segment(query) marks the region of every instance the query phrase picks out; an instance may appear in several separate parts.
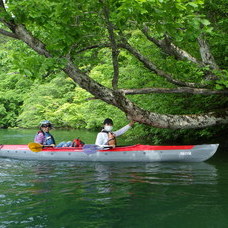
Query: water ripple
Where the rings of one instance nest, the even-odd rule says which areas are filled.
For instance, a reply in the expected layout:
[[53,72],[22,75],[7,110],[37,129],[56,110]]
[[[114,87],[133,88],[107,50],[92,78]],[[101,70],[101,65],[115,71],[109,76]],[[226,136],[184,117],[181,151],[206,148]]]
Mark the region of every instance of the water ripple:
[[[175,212],[176,217],[181,216],[187,217],[184,213],[195,213],[195,211],[201,214],[204,209],[210,210],[214,208],[218,211],[227,209],[227,200],[226,192],[219,191],[220,181],[220,174],[215,166],[207,163],[184,164],[176,163],[110,163],[54,162],[21,161],[6,159],[0,159],[0,166],[0,209],[1,213],[0,218],[0,227],[14,227],[12,226],[30,227],[117,227],[120,221],[127,227],[137,227],[134,214],[144,221],[143,216],[148,210],[154,216],[158,216],[157,222],[170,216]],[[128,224],[124,221],[125,216],[130,221],[136,225]],[[149,224],[152,222],[148,216],[146,223]],[[127,213],[130,209],[131,214]]]

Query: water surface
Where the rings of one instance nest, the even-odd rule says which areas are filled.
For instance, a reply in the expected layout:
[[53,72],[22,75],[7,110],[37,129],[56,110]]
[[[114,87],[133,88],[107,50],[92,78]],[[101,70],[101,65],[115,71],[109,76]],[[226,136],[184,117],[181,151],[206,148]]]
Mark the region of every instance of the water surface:
[[[139,228],[160,227],[228,227],[228,158],[219,152],[209,162],[195,163],[112,163],[37,161],[25,161],[10,159],[0,159],[0,227],[118,227]],[[33,139],[34,131],[26,130],[20,134],[15,130],[1,130],[1,143],[26,143]],[[63,136],[64,132],[56,130],[54,135],[68,138],[68,135]],[[91,136],[89,144],[94,140],[95,133],[86,132]],[[82,131],[80,136],[85,136]]]

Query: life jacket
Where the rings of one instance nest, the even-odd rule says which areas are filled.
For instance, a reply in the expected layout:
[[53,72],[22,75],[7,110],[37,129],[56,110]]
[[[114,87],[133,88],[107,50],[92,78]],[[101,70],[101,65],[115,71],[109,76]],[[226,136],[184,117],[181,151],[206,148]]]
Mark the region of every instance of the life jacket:
[[48,132],[39,131],[37,134],[37,135],[41,133],[42,133],[44,137],[43,144],[44,145],[48,145],[55,144],[55,141],[53,136]]
[[55,142],[54,138],[49,132],[45,132],[44,134],[45,138],[44,145],[48,145],[55,144]]
[[77,138],[73,140],[72,143],[72,147],[83,147],[85,143],[81,140],[78,138]]
[[[112,146],[116,146],[117,144],[116,136],[115,136],[113,132],[105,131],[104,128],[101,132],[107,133],[108,135],[108,142],[107,140],[106,144]],[[111,133],[111,138],[110,136]]]

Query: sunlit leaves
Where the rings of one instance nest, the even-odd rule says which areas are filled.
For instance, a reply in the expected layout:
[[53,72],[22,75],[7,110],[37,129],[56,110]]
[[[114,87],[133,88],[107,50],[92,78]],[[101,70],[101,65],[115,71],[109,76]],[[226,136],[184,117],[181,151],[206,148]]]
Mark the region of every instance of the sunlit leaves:
[[[59,127],[81,127],[92,128],[99,127],[104,117],[115,117],[117,121],[117,126],[126,123],[126,118],[119,110],[98,100],[88,100],[91,95],[87,92],[77,87],[70,79],[66,79],[64,75],[59,73],[64,66],[63,56],[70,56],[78,68],[103,85],[110,87],[113,74],[110,48],[99,47],[109,42],[105,21],[102,12],[102,6],[101,1],[67,0],[8,0],[7,4],[7,10],[17,23],[25,24],[27,29],[36,37],[42,41],[53,57],[48,59],[40,56],[20,42],[16,41],[11,42],[8,49],[0,53],[2,71],[0,84],[5,92],[0,96],[1,102],[2,119],[7,126],[36,126],[41,119],[50,119]],[[122,42],[120,35],[121,31],[129,43],[145,57],[149,59],[159,68],[170,74],[175,78],[183,81],[208,83],[204,74],[208,68],[201,69],[194,64],[183,60],[178,60],[164,52],[146,39],[141,30],[145,24],[149,27],[151,36],[160,39],[164,38],[164,34],[168,35],[173,43],[187,51],[193,56],[200,59],[196,38],[203,32],[210,45],[219,65],[226,68],[226,41],[225,28],[227,24],[225,17],[225,4],[219,5],[206,1],[208,9],[204,8],[204,1],[197,0],[193,1],[177,0],[106,0],[110,13],[110,20],[114,26],[114,31],[117,42]],[[220,99],[213,97],[204,98],[197,96],[181,95],[154,95],[146,95],[128,96],[131,100],[144,109],[161,113],[183,114],[186,110],[190,113],[198,113],[225,105],[225,98],[220,104]],[[145,68],[143,64],[127,52],[120,49],[119,60],[119,88],[165,87],[174,87],[163,78]],[[227,79],[224,71],[216,72],[219,77],[217,81],[213,81],[210,85],[212,88],[221,89],[227,88]],[[141,134],[150,134],[152,129],[136,127]],[[93,44],[99,48],[89,49]],[[153,132],[158,135],[159,129]],[[170,137],[164,134],[164,138]],[[224,0],[219,0],[220,4]]]
[[156,30],[156,33],[162,35],[166,33],[174,37],[179,39],[182,37],[186,38],[190,35],[194,37],[199,33],[202,29],[201,25],[208,26],[209,22],[203,15],[199,14],[199,10],[203,7],[203,1],[190,1],[174,0],[176,1],[166,0],[161,1],[155,0],[146,0],[142,1],[138,0],[130,1],[132,0],[121,0],[114,3],[116,7],[116,11],[112,14],[113,20],[117,21],[119,27],[130,26],[136,25],[141,26],[144,22],[154,30]]

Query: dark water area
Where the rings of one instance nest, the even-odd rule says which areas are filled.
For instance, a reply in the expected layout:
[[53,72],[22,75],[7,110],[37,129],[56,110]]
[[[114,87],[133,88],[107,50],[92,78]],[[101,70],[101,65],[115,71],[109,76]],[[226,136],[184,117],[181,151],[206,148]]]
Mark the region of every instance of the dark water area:
[[[168,227],[228,227],[228,155],[228,151],[218,151],[213,158],[206,162],[196,163],[138,163],[64,162],[42,161],[28,161],[0,158],[0,228],[17,227],[125,227],[131,228]],[[34,130],[0,130],[0,144],[26,144],[33,140]],[[86,139],[89,143],[94,143],[96,132],[74,131],[68,132],[56,130],[52,132],[58,141],[65,140],[76,135]]]

